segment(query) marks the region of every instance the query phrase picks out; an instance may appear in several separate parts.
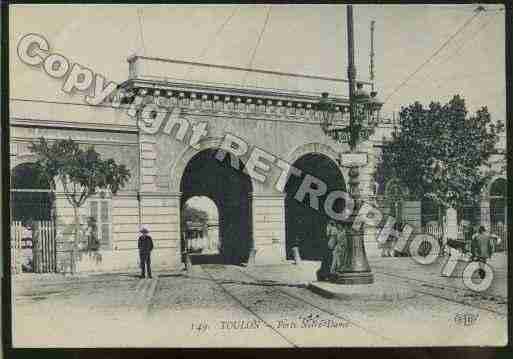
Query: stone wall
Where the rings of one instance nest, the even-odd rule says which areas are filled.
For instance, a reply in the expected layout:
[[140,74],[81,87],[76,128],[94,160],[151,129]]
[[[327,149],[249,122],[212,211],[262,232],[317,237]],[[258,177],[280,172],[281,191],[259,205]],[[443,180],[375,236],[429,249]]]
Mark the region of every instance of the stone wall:
[[170,269],[179,267],[181,262],[180,233],[180,195],[176,193],[153,193],[143,192],[141,195],[141,212],[142,214],[141,223],[148,227],[155,246],[152,256],[152,267],[164,269]]

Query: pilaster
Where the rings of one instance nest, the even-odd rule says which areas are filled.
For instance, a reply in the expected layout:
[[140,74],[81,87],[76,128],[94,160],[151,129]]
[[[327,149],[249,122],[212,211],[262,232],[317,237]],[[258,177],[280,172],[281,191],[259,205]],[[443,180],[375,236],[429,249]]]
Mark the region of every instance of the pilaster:
[[[180,203],[181,193],[177,193],[159,192],[156,191],[152,192],[140,192],[141,224],[149,229],[154,245],[154,249],[152,253],[152,266],[156,269],[172,269],[177,268],[181,265],[180,226]],[[136,234],[134,242],[134,248],[138,248],[136,239],[139,227],[134,225],[134,233]]]
[[285,195],[281,194],[272,195],[268,194],[252,194],[253,230],[253,238],[256,251],[255,264],[262,264],[279,263],[286,260],[285,234]]
[[140,179],[141,183],[140,190],[142,192],[152,192],[157,191],[157,171],[156,162],[157,156],[156,139],[154,135],[152,135],[141,133],[139,138],[140,154],[140,165],[141,175]]

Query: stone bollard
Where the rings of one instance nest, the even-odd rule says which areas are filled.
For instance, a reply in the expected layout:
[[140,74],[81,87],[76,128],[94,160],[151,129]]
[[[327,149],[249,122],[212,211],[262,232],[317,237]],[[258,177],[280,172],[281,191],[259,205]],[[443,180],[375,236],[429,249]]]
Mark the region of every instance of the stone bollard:
[[292,251],[294,260],[294,264],[298,265],[299,264],[301,263],[301,257],[299,251],[299,247],[295,246],[293,248],[292,246]]
[[192,264],[190,256],[188,252],[186,252],[185,255],[185,268],[187,272],[191,271],[192,269]]
[[251,249],[249,253],[248,264],[249,265],[254,265],[256,262],[256,254],[257,250],[255,249]]

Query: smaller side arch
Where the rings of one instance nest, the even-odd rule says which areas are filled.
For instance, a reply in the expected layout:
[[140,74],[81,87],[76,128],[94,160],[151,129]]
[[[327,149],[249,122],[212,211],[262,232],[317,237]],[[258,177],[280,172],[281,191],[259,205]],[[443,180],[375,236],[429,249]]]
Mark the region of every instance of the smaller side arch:
[[46,189],[50,190],[50,184],[44,179],[43,174],[40,167],[36,165],[36,161],[26,161],[17,163],[10,171],[11,181],[11,189]]
[[401,197],[404,199],[408,198],[410,193],[409,194],[409,189],[406,187],[402,186],[398,178],[394,177],[385,182],[384,191],[383,193],[385,197],[390,195],[392,191],[396,186],[400,188],[401,193]]
[[25,152],[23,153],[13,155],[12,159],[10,163],[10,169],[12,170],[19,165],[25,164],[28,163],[33,164],[37,162],[38,158],[37,154]]
[[42,220],[49,220],[52,216],[52,209],[53,197],[51,193],[50,185],[43,175],[42,170],[33,162],[18,163],[10,172],[11,182],[10,196],[11,200],[11,217],[13,221]]
[[496,175],[489,179],[481,191],[481,196],[487,198],[488,198],[491,196],[491,192],[493,184],[498,180],[501,179],[507,182],[506,176],[502,175]]

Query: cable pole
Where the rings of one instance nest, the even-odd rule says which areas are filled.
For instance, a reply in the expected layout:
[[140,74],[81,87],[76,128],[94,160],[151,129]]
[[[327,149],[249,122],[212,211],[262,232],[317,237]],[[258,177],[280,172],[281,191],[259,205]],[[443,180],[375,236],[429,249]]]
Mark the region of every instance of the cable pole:
[[374,35],[375,21],[373,20],[371,21],[370,34],[370,43],[371,47],[370,58],[370,74],[371,88],[373,92],[374,90],[374,54],[375,56],[374,49]]
[[[235,15],[239,9],[238,7],[235,7],[233,11],[231,13],[221,25],[217,30],[213,36],[208,41],[206,45],[201,52],[198,58],[199,58],[198,62],[202,61],[206,54],[209,49],[214,45],[216,40]],[[188,80],[189,78],[190,72],[194,69],[191,64],[191,66],[189,66],[185,75],[184,74],[184,79]]]
[[[348,65],[347,72],[348,76],[349,98],[349,120],[350,138],[354,137],[353,136],[353,132],[355,119],[355,106],[354,102],[355,84],[356,74],[357,76],[356,68],[354,62],[354,44],[353,21],[353,12],[352,5],[347,5],[347,26],[348,48]],[[356,144],[351,140],[350,145],[353,150]]]
[[146,53],[146,49],[144,39],[142,23],[142,9],[138,7],[137,10],[139,27],[139,31],[143,53],[144,56]]
[[[253,63],[256,53],[261,41],[270,17],[271,5],[269,5],[267,11],[266,17],[260,33],[256,44],[251,57],[248,67],[250,70],[252,67]],[[249,72],[246,72],[243,79],[242,84],[242,86],[244,86],[246,81],[247,76]]]

